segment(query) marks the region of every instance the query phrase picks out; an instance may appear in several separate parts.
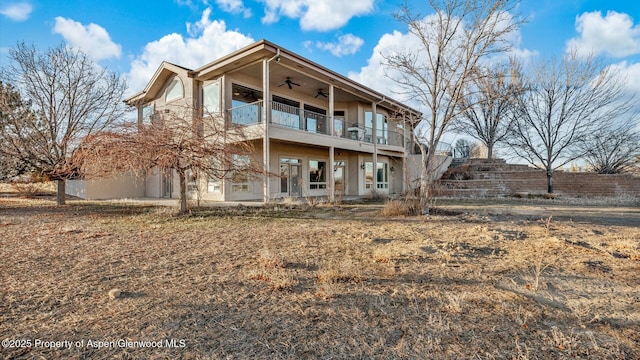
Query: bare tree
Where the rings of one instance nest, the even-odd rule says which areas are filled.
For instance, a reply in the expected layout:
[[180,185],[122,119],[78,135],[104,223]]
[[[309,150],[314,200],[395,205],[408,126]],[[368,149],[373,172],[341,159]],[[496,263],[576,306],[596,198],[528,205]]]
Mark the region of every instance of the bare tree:
[[245,127],[225,123],[221,117],[209,114],[203,115],[197,108],[186,106],[182,108],[176,108],[168,113],[154,114],[152,124],[124,124],[113,130],[100,132],[86,138],[82,145],[74,155],[74,163],[80,164],[81,173],[86,177],[109,177],[130,171],[143,177],[150,169],[172,169],[178,174],[180,185],[180,213],[187,212],[187,183],[192,176],[198,187],[210,179],[221,180],[227,178],[234,180],[264,174],[260,161],[248,161],[242,156],[253,153],[252,143],[246,139]]
[[35,114],[31,111],[29,102],[23,100],[20,93],[10,84],[6,84],[0,81],[0,181],[8,180],[32,170],[27,161],[15,154],[20,154],[20,148],[23,144],[18,138],[17,134],[28,131],[28,129],[23,129],[23,124],[31,122],[35,120]]
[[77,172],[70,160],[72,152],[84,137],[103,130],[121,118],[126,109],[122,102],[122,96],[125,90],[125,83],[117,75],[98,66],[86,55],[80,51],[71,49],[62,44],[45,52],[41,52],[34,47],[21,43],[9,51],[10,64],[2,72],[2,79],[9,79],[30,103],[35,116],[27,118],[14,118],[7,126],[12,143],[11,149],[5,151],[6,156],[24,161],[34,169],[46,174],[51,180],[57,181],[57,205],[65,204],[65,180],[76,176]]
[[435,151],[442,136],[450,127],[454,119],[463,114],[466,108],[460,106],[464,97],[464,89],[478,75],[473,71],[483,57],[493,53],[505,51],[509,48],[508,37],[520,24],[508,13],[515,7],[515,1],[509,0],[480,1],[474,0],[428,0],[435,13],[423,18],[413,13],[406,3],[396,15],[397,20],[407,25],[410,33],[416,38],[419,44],[418,48],[409,48],[384,55],[387,74],[401,89],[401,93],[427,109],[423,121],[424,130],[421,134],[419,142],[423,159],[421,173],[420,196],[423,213],[429,213],[428,205],[438,166],[435,160]]
[[585,154],[583,158],[590,166],[592,171],[602,174],[616,174],[630,172],[635,167],[640,164],[640,131],[637,130],[638,119],[635,115],[620,123],[614,123],[609,126],[602,126],[593,133],[588,138],[582,145]]
[[467,159],[471,157],[471,145],[468,140],[464,139],[458,139],[455,144],[454,149],[454,157],[458,158]]
[[533,66],[531,72],[525,76],[524,86],[527,90],[518,100],[517,109],[508,142],[512,150],[520,157],[534,166],[545,170],[547,175],[547,193],[553,193],[553,170],[585,155],[585,149],[582,145],[597,129],[608,124],[614,119],[625,114],[631,107],[630,101],[624,97],[622,82],[612,68],[604,66],[591,57],[579,57],[574,53],[568,53],[560,59],[544,60]]
[[491,67],[474,69],[478,73],[464,90],[464,96],[458,105],[462,111],[463,116],[459,117],[454,123],[454,127],[457,132],[473,137],[486,146],[489,159],[493,158],[495,145],[504,140],[509,133],[510,124],[514,117],[509,115],[513,108],[514,99],[523,91],[519,83],[520,66],[515,60],[511,60],[508,67],[503,64],[498,64]]

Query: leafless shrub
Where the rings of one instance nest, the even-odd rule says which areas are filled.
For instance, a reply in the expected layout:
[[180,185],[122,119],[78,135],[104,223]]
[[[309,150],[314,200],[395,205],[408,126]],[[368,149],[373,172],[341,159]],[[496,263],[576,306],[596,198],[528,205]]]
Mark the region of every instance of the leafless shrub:
[[387,217],[400,216],[415,216],[420,214],[420,205],[419,200],[415,199],[409,199],[405,200],[391,200],[386,202],[382,210],[382,215]]
[[551,236],[552,216],[551,216],[544,222],[544,237],[536,241],[532,245],[531,253],[532,255],[532,263],[530,266],[533,277],[533,283],[528,285],[532,290],[537,291],[540,287],[540,281],[543,274],[548,268],[555,265],[560,261],[562,254],[562,250],[558,250],[558,240]]
[[470,169],[470,164],[462,164],[462,165],[450,168],[442,175],[441,179],[446,180],[468,180],[473,179],[469,171]]

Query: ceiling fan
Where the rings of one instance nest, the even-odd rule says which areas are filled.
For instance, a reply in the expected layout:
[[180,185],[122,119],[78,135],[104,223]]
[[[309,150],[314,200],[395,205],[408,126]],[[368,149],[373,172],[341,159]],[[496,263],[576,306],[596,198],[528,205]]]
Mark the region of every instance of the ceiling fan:
[[313,98],[316,98],[320,96],[325,97],[323,98],[327,98],[329,94],[324,92],[322,89],[318,89],[316,96]]
[[292,85],[299,86],[300,86],[300,84],[293,82],[290,77],[286,77],[286,79],[283,83],[278,86],[279,87],[286,85],[288,85],[289,89],[292,89]]

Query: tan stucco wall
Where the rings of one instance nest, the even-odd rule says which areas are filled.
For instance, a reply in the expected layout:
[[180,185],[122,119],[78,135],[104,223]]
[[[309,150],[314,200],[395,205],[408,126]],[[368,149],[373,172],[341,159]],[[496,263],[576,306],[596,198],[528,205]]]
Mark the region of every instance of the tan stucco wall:
[[145,196],[145,187],[144,180],[133,174],[124,174],[113,177],[101,179],[83,180],[71,180],[67,181],[67,194],[79,197],[88,200],[127,198],[137,198]]

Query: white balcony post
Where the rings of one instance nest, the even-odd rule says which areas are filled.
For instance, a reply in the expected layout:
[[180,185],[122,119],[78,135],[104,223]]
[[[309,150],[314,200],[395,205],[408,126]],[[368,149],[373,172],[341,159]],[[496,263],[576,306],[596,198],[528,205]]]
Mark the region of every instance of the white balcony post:
[[372,158],[373,166],[372,187],[372,191],[377,192],[377,153],[378,149],[377,128],[377,104],[373,101],[371,105],[372,111],[372,133],[373,151]]
[[328,174],[327,184],[328,190],[328,198],[329,202],[333,203],[335,199],[335,168],[334,164],[335,160],[335,156],[334,154],[335,150],[334,146],[329,146],[329,163],[326,170]]
[[335,108],[334,101],[334,87],[330,83],[329,88],[329,111],[328,122],[329,120],[328,129],[328,134],[332,136],[334,135],[334,130],[335,132],[334,125],[335,127],[334,120],[334,112]]
[[[329,176],[328,182],[330,186],[329,191],[328,198],[329,196],[329,202],[333,203],[335,200],[335,168],[334,164],[335,160],[335,150],[334,146],[330,146],[329,151],[329,163],[327,171]],[[334,135],[334,87],[330,83],[329,88],[329,116],[327,117],[329,122],[328,127],[328,134],[332,136]]]
[[263,60],[263,112],[262,117],[264,129],[263,146],[263,165],[265,174],[263,180],[263,200],[265,204],[270,201],[270,180],[269,176],[270,172],[270,151],[269,128],[269,124],[271,120],[271,108],[269,84],[269,61],[266,59]]
[[407,185],[407,160],[409,153],[407,149],[407,142],[406,138],[407,134],[407,126],[406,115],[404,111],[402,112],[403,130],[403,139],[402,144],[403,148],[402,169],[402,193],[408,192]]

